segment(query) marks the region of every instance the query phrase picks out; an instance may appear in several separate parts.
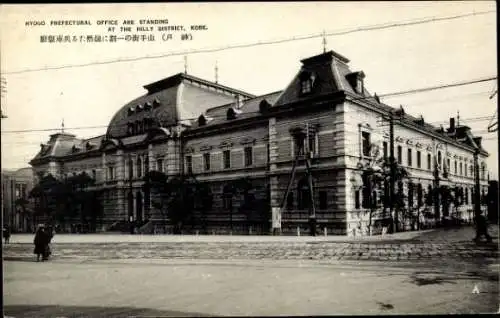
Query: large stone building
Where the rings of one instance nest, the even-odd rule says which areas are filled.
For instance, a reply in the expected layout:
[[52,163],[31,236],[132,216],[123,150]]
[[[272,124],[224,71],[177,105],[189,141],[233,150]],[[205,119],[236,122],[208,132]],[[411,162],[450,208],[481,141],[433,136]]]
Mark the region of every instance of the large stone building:
[[[436,186],[462,189],[463,204],[460,208],[462,218],[467,218],[472,208],[474,181],[474,152],[478,153],[481,192],[487,190],[485,158],[489,155],[481,146],[481,138],[473,136],[469,127],[459,126],[450,118],[450,128],[435,127],[418,118],[405,114],[402,108],[396,109],[382,103],[368,92],[364,84],[364,73],[350,71],[347,58],[331,51],[304,60],[296,75],[283,91],[257,96],[184,74],[178,74],[145,86],[146,93],[119,109],[111,120],[106,135],[83,140],[66,133],[54,134],[31,162],[35,171],[61,177],[84,171],[96,179],[98,188],[103,190],[104,220],[106,225],[131,219],[158,222],[161,217],[151,206],[142,187],[144,174],[150,170],[159,170],[171,177],[182,174],[193,175],[198,181],[209,185],[214,201],[204,219],[209,230],[244,233],[265,233],[274,228],[286,233],[307,229],[311,203],[304,157],[297,162],[296,172],[288,197],[284,198],[299,146],[304,145],[311,168],[315,214],[318,228],[331,234],[348,235],[366,234],[367,212],[365,201],[374,197],[381,211],[383,205],[381,191],[369,196],[363,195],[362,171],[377,155],[374,145],[379,147],[381,156],[388,156],[389,134],[388,117],[394,115],[394,153],[398,163],[409,171],[411,178],[396,185],[396,193],[406,195],[406,208],[410,213],[437,212],[444,216],[450,215],[450,206],[432,207],[422,199]],[[240,194],[231,191],[231,182],[245,178],[251,181],[250,193]],[[374,225],[387,215],[377,212],[373,217]]]
[[27,167],[13,171],[2,171],[1,177],[2,179],[2,208],[4,225],[6,225],[14,232],[22,232],[31,231],[33,225],[32,214],[33,208],[32,203],[29,197],[29,194],[33,187],[34,181],[33,171],[31,167]]

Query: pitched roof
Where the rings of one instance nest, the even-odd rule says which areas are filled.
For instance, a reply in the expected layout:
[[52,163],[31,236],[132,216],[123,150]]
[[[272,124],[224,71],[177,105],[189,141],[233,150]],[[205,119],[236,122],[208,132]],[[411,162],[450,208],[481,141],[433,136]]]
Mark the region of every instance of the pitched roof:
[[[259,96],[242,101],[240,107],[238,107],[238,103],[236,101],[231,103],[211,108],[206,111],[203,115],[208,119],[206,124],[202,126],[212,126],[230,121],[227,118],[227,112],[231,107],[238,112],[236,119],[240,119],[256,117],[260,116],[260,103],[265,100],[271,105],[275,103],[282,91],[280,91],[271,93]],[[199,124],[197,118],[191,122],[191,128],[197,128],[201,127]]]

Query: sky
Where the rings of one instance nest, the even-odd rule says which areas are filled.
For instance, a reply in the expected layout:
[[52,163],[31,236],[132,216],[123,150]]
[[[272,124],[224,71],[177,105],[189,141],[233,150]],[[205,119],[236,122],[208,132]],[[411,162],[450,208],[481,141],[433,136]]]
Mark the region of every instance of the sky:
[[[321,37],[264,45],[250,46],[207,53],[168,55],[174,53],[255,43],[349,30],[359,30],[341,35],[326,35],[326,49],[335,51],[349,58],[351,69],[365,71],[365,87],[379,95],[433,86],[497,76],[496,19],[496,5],[494,1],[404,2],[320,2],[210,3],[90,4],[0,5],[0,72],[6,83],[1,102],[2,112],[9,117],[1,120],[2,170],[26,167],[52,133],[60,131],[62,120],[66,131],[83,138],[104,134],[111,118],[127,102],[145,93],[144,85],[183,71],[187,65],[187,74],[215,81],[215,65],[218,65],[218,83],[259,95],[284,89],[299,70],[301,59],[322,53],[325,46]],[[488,98],[497,88],[495,80],[482,83],[381,99],[384,103],[397,107],[402,104],[407,113],[417,116],[422,114],[427,122],[448,125],[450,117],[460,115],[460,123],[470,126],[475,134],[483,137],[484,148],[491,154],[487,161],[491,179],[498,179],[498,133],[487,133],[487,127],[496,110],[498,97]],[[41,43],[41,36],[58,35],[75,37],[94,35],[123,37],[136,34],[154,34],[156,41],[126,41],[90,43],[70,42]],[[136,31],[141,20],[168,20],[168,25],[184,25],[185,32],[158,31],[156,24],[154,32]],[[358,31],[363,28],[433,18],[445,17],[489,11],[489,13],[454,19],[374,30]],[[51,25],[51,21],[88,20],[93,25]],[[134,20],[133,32],[120,32],[124,20]],[[110,25],[97,22],[118,20],[114,31],[107,29]],[[135,60],[115,63],[94,64],[98,62],[115,61],[131,58]],[[175,38],[164,42],[162,34],[172,33]],[[191,30],[191,25],[205,25],[206,30]],[[44,21],[46,25],[25,25],[30,21]],[[191,34],[191,40],[180,40],[181,34]],[[30,132],[12,132],[21,130],[46,130]],[[83,64],[88,65],[83,67],[66,67]],[[143,58],[162,55],[158,58]]]

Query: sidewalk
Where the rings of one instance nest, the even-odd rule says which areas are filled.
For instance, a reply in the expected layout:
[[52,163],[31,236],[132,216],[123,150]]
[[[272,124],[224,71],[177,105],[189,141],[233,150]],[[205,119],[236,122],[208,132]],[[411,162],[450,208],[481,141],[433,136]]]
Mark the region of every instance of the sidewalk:
[[[113,235],[104,240],[102,235],[55,236],[51,245],[53,252],[52,259],[106,260],[127,259],[172,259],[195,260],[348,260],[375,261],[396,261],[437,260],[444,258],[448,261],[473,261],[482,260],[493,261],[498,260],[498,231],[490,234],[497,234],[493,243],[476,244],[472,239],[475,233],[471,226],[453,229],[441,229],[418,232],[398,233],[390,236],[361,238],[330,237],[240,236],[147,236]],[[21,242],[22,235],[4,247],[4,260],[34,260],[32,241]]]
[[[278,242],[343,242],[347,243],[354,242],[388,242],[407,241],[423,237],[436,230],[432,230],[403,232],[391,234],[371,236],[358,236],[354,237],[338,236],[330,236],[318,235],[314,237],[306,235],[300,236],[291,236],[249,235],[245,236],[241,235],[170,235],[160,234],[152,235],[134,234],[136,235],[124,234],[56,234],[53,239],[54,243],[62,244],[71,243],[99,244],[106,243],[155,243],[170,242],[174,243],[205,242],[262,243],[267,242],[271,243]],[[10,239],[10,243],[32,244],[34,236],[33,234],[13,234]]]

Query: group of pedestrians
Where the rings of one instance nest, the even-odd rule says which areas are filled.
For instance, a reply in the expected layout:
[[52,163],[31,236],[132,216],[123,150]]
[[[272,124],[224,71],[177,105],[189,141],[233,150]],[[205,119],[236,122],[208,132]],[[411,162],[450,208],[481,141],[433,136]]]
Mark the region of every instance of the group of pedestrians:
[[48,258],[51,254],[50,245],[53,235],[53,230],[49,227],[44,226],[46,225],[40,224],[37,229],[35,234],[34,241],[35,248],[33,253],[37,255],[37,262],[40,261],[40,257],[42,257],[42,261],[48,260]]

